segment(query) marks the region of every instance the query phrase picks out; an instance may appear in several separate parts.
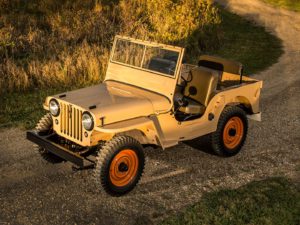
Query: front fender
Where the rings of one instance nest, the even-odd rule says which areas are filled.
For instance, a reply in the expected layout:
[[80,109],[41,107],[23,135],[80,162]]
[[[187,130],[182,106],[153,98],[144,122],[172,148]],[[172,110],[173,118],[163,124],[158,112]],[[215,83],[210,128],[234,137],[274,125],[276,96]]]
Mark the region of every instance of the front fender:
[[107,125],[100,127],[95,127],[95,132],[99,134],[98,135],[103,137],[96,137],[96,139],[101,139],[110,140],[113,136],[118,135],[127,135],[132,137],[136,139],[142,144],[153,144],[158,145],[163,147],[162,145],[161,136],[157,130],[154,121],[147,117],[138,117],[140,118],[136,118]]

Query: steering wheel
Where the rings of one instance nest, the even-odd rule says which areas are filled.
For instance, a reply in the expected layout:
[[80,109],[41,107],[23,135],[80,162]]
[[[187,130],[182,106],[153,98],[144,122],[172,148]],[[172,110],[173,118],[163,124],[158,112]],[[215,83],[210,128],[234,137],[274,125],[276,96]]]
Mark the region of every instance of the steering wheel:
[[186,88],[187,84],[191,82],[193,78],[193,76],[191,72],[192,71],[189,71],[189,75],[190,79],[186,79],[182,76],[180,76],[183,81],[184,81],[182,85],[181,84],[177,84],[178,88],[179,86],[181,90],[180,89],[181,97],[177,98],[175,101],[177,106],[174,111],[174,113],[176,113],[180,107],[185,106],[187,106],[188,102],[186,100],[184,95],[183,94],[184,89]]
[[187,76],[191,78],[189,80],[185,79],[182,75],[181,78],[183,80],[185,84],[185,86],[192,81],[193,77],[192,73],[193,72],[189,71],[189,76]]

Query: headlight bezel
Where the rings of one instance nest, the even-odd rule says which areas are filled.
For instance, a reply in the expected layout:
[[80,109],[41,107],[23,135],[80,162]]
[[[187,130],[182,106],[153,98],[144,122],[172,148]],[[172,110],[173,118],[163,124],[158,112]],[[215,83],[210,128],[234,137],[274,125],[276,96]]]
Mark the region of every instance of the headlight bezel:
[[[94,119],[90,112],[86,111],[84,113],[83,111],[82,118],[82,125],[84,129],[88,131],[92,131],[94,128]],[[88,116],[91,121],[91,123],[90,127],[85,127],[84,122],[84,116]]]
[[[52,116],[56,117],[59,116],[60,112],[60,106],[57,100],[53,98],[49,101],[49,110]],[[55,113],[54,114],[52,110],[51,110],[51,102],[54,102],[56,104],[57,108],[57,112]]]

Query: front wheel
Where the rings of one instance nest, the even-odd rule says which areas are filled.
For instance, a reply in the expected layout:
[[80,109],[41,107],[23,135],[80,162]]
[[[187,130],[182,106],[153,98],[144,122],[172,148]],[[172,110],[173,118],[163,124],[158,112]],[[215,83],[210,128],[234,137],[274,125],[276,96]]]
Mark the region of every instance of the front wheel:
[[[35,129],[37,133],[38,133],[41,135],[45,135],[53,133],[53,121],[50,113],[47,113],[41,118],[37,124]],[[60,158],[61,157],[55,155],[50,152],[46,151],[48,150],[44,148],[37,145],[35,147],[36,149],[44,160],[49,163],[54,164],[60,163],[64,161],[64,159]]]
[[126,136],[117,136],[112,139],[106,143],[102,147],[99,152],[96,163],[96,169],[95,167],[94,177],[97,187],[102,186],[105,191],[109,194],[115,196],[119,196],[127,193],[135,187],[139,180],[143,172],[145,160],[143,149],[140,143],[136,140],[130,137]]
[[244,110],[239,107],[235,106],[230,106],[225,108],[220,117],[217,128],[215,132],[211,134],[211,142],[212,148],[216,154],[223,156],[232,156],[237,154],[241,149],[244,144],[247,135],[248,125],[246,114]]

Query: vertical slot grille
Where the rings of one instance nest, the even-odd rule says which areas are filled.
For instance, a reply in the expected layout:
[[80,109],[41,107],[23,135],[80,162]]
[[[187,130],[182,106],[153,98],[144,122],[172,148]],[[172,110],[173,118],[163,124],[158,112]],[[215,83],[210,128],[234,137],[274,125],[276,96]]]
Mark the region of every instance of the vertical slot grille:
[[60,116],[60,132],[65,135],[75,139],[79,141],[82,141],[82,120],[81,122],[82,116],[82,110],[78,109],[73,105],[62,103],[60,103],[60,107],[61,111]]

